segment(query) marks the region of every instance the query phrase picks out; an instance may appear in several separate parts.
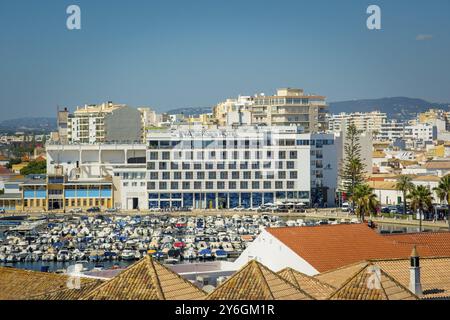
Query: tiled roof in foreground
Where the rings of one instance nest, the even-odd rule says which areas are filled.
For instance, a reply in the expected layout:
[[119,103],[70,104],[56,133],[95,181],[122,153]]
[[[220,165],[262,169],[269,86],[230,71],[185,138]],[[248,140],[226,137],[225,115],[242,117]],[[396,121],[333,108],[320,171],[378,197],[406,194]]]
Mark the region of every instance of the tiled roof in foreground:
[[[376,266],[386,275],[387,275],[406,288],[409,288],[410,274],[410,263],[409,259],[388,259],[384,260],[373,260],[369,262],[362,262],[317,275],[315,278],[321,281],[340,288],[360,271],[370,265]],[[420,258],[421,272],[421,281],[423,293],[420,297],[422,299],[450,299],[450,257],[431,257],[429,258]]]
[[368,263],[353,275],[339,288],[330,297],[331,300],[416,300],[419,298],[412,293],[409,289],[395,279],[375,264]]
[[381,235],[364,224],[339,224],[337,225],[312,226],[277,228],[267,228],[266,230],[305,260],[317,270],[321,273],[361,261],[373,259],[404,258],[409,256],[413,245],[395,245],[392,241]]
[[84,296],[80,298],[84,300],[188,300],[203,299],[207,294],[191,283],[158,262],[153,260],[150,256],[146,257],[135,263],[115,277],[92,290]]
[[221,285],[208,295],[207,300],[313,300],[314,298],[309,294],[295,285],[291,283],[261,264],[253,260],[248,263]]
[[92,280],[92,281],[81,284],[79,288],[71,289],[67,288],[67,289],[53,291],[42,295],[38,295],[30,297],[29,300],[78,300],[82,297],[89,293],[98,286],[104,282],[101,280]]
[[278,274],[291,283],[295,285],[312,296],[316,299],[325,299],[331,295],[336,289],[332,286],[321,281],[315,278],[302,273],[297,271],[290,268],[286,268],[278,272]]
[[[67,275],[52,273],[47,273],[4,267],[0,267],[0,300],[23,300],[28,299],[34,296],[45,294],[51,292],[67,289],[70,277]],[[96,280],[81,278],[81,284],[82,286]]]

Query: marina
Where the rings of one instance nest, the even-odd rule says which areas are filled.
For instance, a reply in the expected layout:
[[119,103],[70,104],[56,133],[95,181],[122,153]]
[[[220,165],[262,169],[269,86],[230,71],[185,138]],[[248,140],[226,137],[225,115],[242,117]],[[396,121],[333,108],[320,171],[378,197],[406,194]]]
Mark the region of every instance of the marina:
[[[207,262],[215,260],[234,261],[264,228],[291,227],[347,223],[359,223],[356,218],[343,219],[317,219],[292,217],[269,214],[240,215],[224,216],[220,215],[172,216],[163,214],[155,215],[99,215],[93,216],[46,216],[26,218],[17,217],[13,220],[3,220],[0,229],[0,265],[40,271],[64,272],[67,267],[75,262],[83,265],[84,270],[123,268],[148,255],[165,264],[196,263]],[[416,227],[386,224],[373,225],[381,233],[394,233],[417,232]]]

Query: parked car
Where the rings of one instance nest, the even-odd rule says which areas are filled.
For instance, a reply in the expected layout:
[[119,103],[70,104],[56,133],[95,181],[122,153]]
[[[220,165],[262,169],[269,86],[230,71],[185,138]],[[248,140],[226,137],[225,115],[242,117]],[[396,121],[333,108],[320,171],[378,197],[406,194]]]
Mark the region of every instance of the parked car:
[[87,210],[88,213],[92,213],[101,212],[100,208],[98,207],[92,207],[88,209]]
[[80,208],[72,208],[74,209],[70,209],[69,212],[70,213],[82,213],[82,209]]
[[343,204],[342,202],[342,206],[341,208],[342,212],[349,212],[350,210],[350,204],[348,202],[344,202]]
[[115,213],[119,212],[119,209],[117,208],[108,208],[107,210],[106,208],[106,213]]
[[0,209],[0,214],[5,214],[6,213],[5,209]]

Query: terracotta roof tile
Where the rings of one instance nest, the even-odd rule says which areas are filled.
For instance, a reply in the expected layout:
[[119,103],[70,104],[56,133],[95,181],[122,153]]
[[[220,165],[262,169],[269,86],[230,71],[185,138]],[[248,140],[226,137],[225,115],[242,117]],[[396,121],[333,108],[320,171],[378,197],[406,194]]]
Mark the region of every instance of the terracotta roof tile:
[[314,298],[303,290],[291,283],[261,264],[253,260],[248,263],[221,285],[208,295],[207,300],[313,300]]
[[295,285],[317,299],[325,299],[331,295],[335,290],[333,286],[326,284],[315,278],[302,273],[297,271],[290,268],[286,268],[277,273],[291,283]]
[[[5,267],[0,267],[0,300],[21,300],[27,299],[33,296],[40,295],[59,290],[67,289],[67,284],[70,276],[60,274],[39,272]],[[81,285],[92,282],[92,279],[81,278]]]
[[115,277],[99,286],[85,295],[80,299],[89,300],[191,300],[204,298],[207,295],[201,290],[191,283],[158,262],[153,260],[150,256],[148,256],[135,263]]
[[94,289],[104,282],[100,280],[92,280],[92,281],[81,284],[80,288],[74,289],[66,289],[53,291],[42,295],[31,296],[28,300],[78,300],[89,293]]
[[339,289],[330,296],[330,300],[417,300],[418,298],[407,288],[388,274],[381,268],[371,263],[367,263],[355,274],[348,279]]
[[323,272],[369,259],[396,258],[400,258],[409,257],[412,246],[408,245],[402,246],[395,245],[389,240],[368,227],[364,224],[342,224],[338,225],[330,225],[307,227],[269,228],[266,230],[273,235],[310,264],[319,272]]
[[450,232],[424,232],[422,233],[396,234],[389,235],[385,235],[386,238],[391,241],[395,244],[402,245],[406,245],[409,247],[416,245],[419,252],[422,256],[450,256]]

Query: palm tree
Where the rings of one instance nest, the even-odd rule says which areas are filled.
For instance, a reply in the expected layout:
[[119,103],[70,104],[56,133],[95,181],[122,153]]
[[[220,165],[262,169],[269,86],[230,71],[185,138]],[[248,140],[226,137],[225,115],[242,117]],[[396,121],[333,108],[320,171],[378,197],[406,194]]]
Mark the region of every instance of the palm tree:
[[449,226],[449,230],[450,228],[450,174],[442,178],[441,178],[441,179],[437,187],[433,189],[436,193],[440,201],[444,201],[446,202],[447,210],[447,219]]
[[411,201],[411,207],[414,211],[418,211],[420,216],[419,227],[419,232],[422,232],[422,215],[425,210],[430,211],[433,207],[432,203],[433,199],[431,191],[425,186],[420,185],[413,188],[408,196]]
[[369,185],[365,184],[360,184],[355,187],[354,192],[352,196],[352,200],[356,206],[356,211],[362,222],[366,214],[370,215],[370,213],[376,212],[376,209],[379,203],[376,196],[373,192],[373,190]]
[[403,196],[403,205],[404,209],[403,213],[406,214],[407,210],[407,200],[406,202],[408,192],[414,188],[414,184],[412,183],[412,179],[410,176],[402,175],[398,178],[396,185],[397,190],[402,192]]

